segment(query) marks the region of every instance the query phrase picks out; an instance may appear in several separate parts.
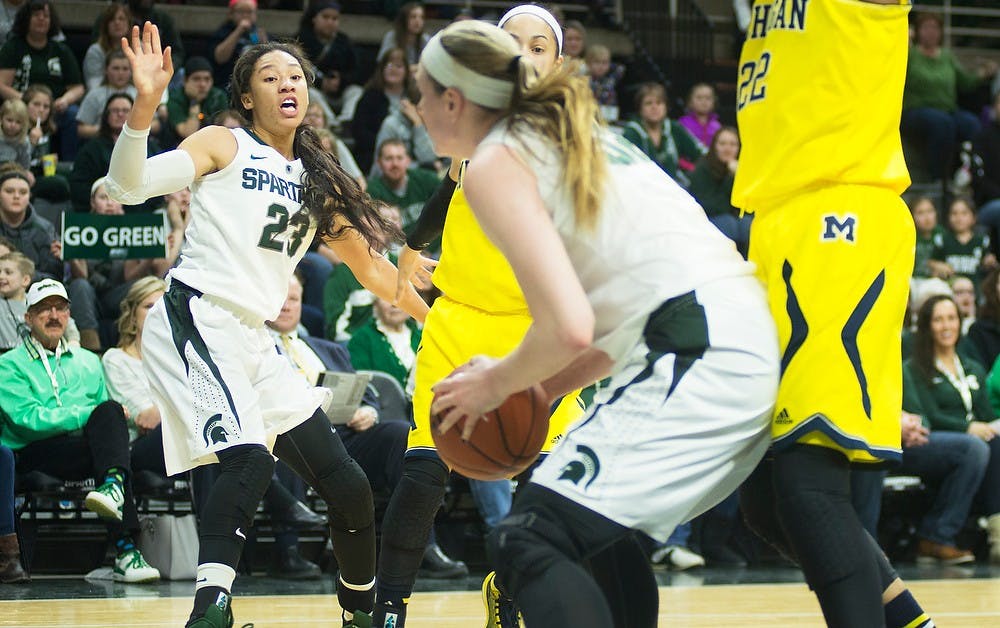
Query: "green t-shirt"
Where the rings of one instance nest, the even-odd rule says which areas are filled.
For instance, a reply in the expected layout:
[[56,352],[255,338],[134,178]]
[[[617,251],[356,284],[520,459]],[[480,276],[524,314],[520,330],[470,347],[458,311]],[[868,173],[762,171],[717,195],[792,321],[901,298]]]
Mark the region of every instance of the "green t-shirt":
[[912,46],[909,52],[903,99],[903,109],[926,107],[948,112],[955,111],[958,107],[958,92],[975,89],[981,82],[976,76],[963,69],[950,51],[942,49],[937,57],[929,57]]
[[936,225],[932,231],[928,236],[924,237],[917,233],[915,251],[915,260],[913,276],[919,278],[928,278],[932,277],[928,263],[933,257],[935,246],[935,241],[943,239],[945,230],[940,225]]
[[990,240],[986,234],[974,233],[971,239],[964,243],[960,242],[951,231],[944,231],[935,236],[932,259],[947,262],[957,274],[964,276],[972,280],[974,284],[978,284],[977,277],[984,256],[988,254],[990,249]]
[[54,98],[60,98],[70,86],[83,84],[82,74],[78,63],[71,49],[64,43],[50,39],[43,49],[32,48],[23,37],[11,36],[0,48],[0,69],[14,69],[15,73],[12,87],[21,92],[25,91],[29,85],[37,83],[44,84],[52,90]]
[[[167,106],[169,125],[173,128],[184,122],[188,119],[191,102],[185,93],[183,87],[169,90]],[[203,114],[202,127],[212,124],[212,120],[216,114],[228,108],[229,104],[228,97],[224,91],[216,87],[211,87],[205,99],[201,104],[201,113]]]
[[440,184],[440,179],[434,172],[421,168],[410,168],[408,172],[407,183],[402,194],[399,194],[388,186],[382,176],[373,177],[369,182],[367,191],[373,199],[384,201],[399,208],[402,216],[403,230],[408,232],[419,216],[424,205]]

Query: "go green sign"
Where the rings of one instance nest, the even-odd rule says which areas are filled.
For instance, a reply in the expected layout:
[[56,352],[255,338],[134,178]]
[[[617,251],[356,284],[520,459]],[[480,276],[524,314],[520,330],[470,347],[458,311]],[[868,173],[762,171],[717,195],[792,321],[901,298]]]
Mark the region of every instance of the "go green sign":
[[63,259],[142,259],[167,257],[167,234],[166,215],[157,213],[146,214],[105,215],[67,212],[63,214],[62,229],[62,247]]

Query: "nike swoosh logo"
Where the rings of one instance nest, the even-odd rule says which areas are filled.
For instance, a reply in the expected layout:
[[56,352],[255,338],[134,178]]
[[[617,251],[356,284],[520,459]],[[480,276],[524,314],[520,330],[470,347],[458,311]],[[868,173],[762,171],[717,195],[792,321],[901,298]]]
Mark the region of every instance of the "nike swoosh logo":
[[246,536],[244,534],[240,529],[240,528],[235,529],[235,534],[244,540],[246,540]]
[[198,583],[207,582],[207,577],[204,577],[197,580],[196,579],[196,584]]
[[266,159],[266,156],[264,156],[250,155],[251,160],[257,160]]

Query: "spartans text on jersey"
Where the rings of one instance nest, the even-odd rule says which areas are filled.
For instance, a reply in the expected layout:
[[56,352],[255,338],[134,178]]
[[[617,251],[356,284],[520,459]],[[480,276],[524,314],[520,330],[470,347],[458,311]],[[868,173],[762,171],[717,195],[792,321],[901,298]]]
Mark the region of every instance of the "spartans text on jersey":
[[297,203],[300,202],[301,183],[289,181],[269,171],[257,168],[245,167],[242,172],[242,187],[249,190],[266,191],[279,194]]

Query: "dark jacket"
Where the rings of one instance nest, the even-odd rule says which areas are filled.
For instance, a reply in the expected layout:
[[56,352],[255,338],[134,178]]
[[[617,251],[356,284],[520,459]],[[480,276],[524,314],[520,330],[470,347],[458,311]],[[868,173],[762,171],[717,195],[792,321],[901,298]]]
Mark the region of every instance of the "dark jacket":
[[[337,372],[355,372],[350,360],[349,352],[342,346],[324,339],[306,336],[300,336],[301,340],[317,355],[327,370]],[[372,407],[379,411],[381,410],[380,404],[373,388],[369,386],[362,399],[362,404]],[[334,426],[343,441],[346,436],[353,434],[353,430],[345,425]]]
[[62,281],[64,274],[64,267],[63,262],[52,254],[51,245],[56,238],[54,226],[51,222],[37,214],[33,207],[29,206],[26,211],[26,216],[23,222],[17,227],[11,227],[0,221],[0,235],[12,240],[18,250],[34,262],[36,268],[35,279],[47,277]]
[[977,157],[977,166],[974,170],[973,186],[977,204],[981,205],[989,201],[1000,198],[1000,121],[996,121],[983,128],[973,143],[974,152]]
[[992,320],[986,319],[977,319],[971,325],[965,337],[961,342],[959,348],[986,368],[987,371],[991,370],[997,358],[1000,354],[1000,324]]
[[[114,144],[109,138],[99,136],[92,139],[82,146],[78,153],[69,179],[73,209],[78,212],[90,212],[90,193],[93,182],[99,178],[107,175]],[[162,206],[162,197],[152,197],[142,204],[124,207],[126,213],[145,212],[150,212]],[[159,150],[159,145],[151,138],[147,143],[149,156],[155,155]]]

